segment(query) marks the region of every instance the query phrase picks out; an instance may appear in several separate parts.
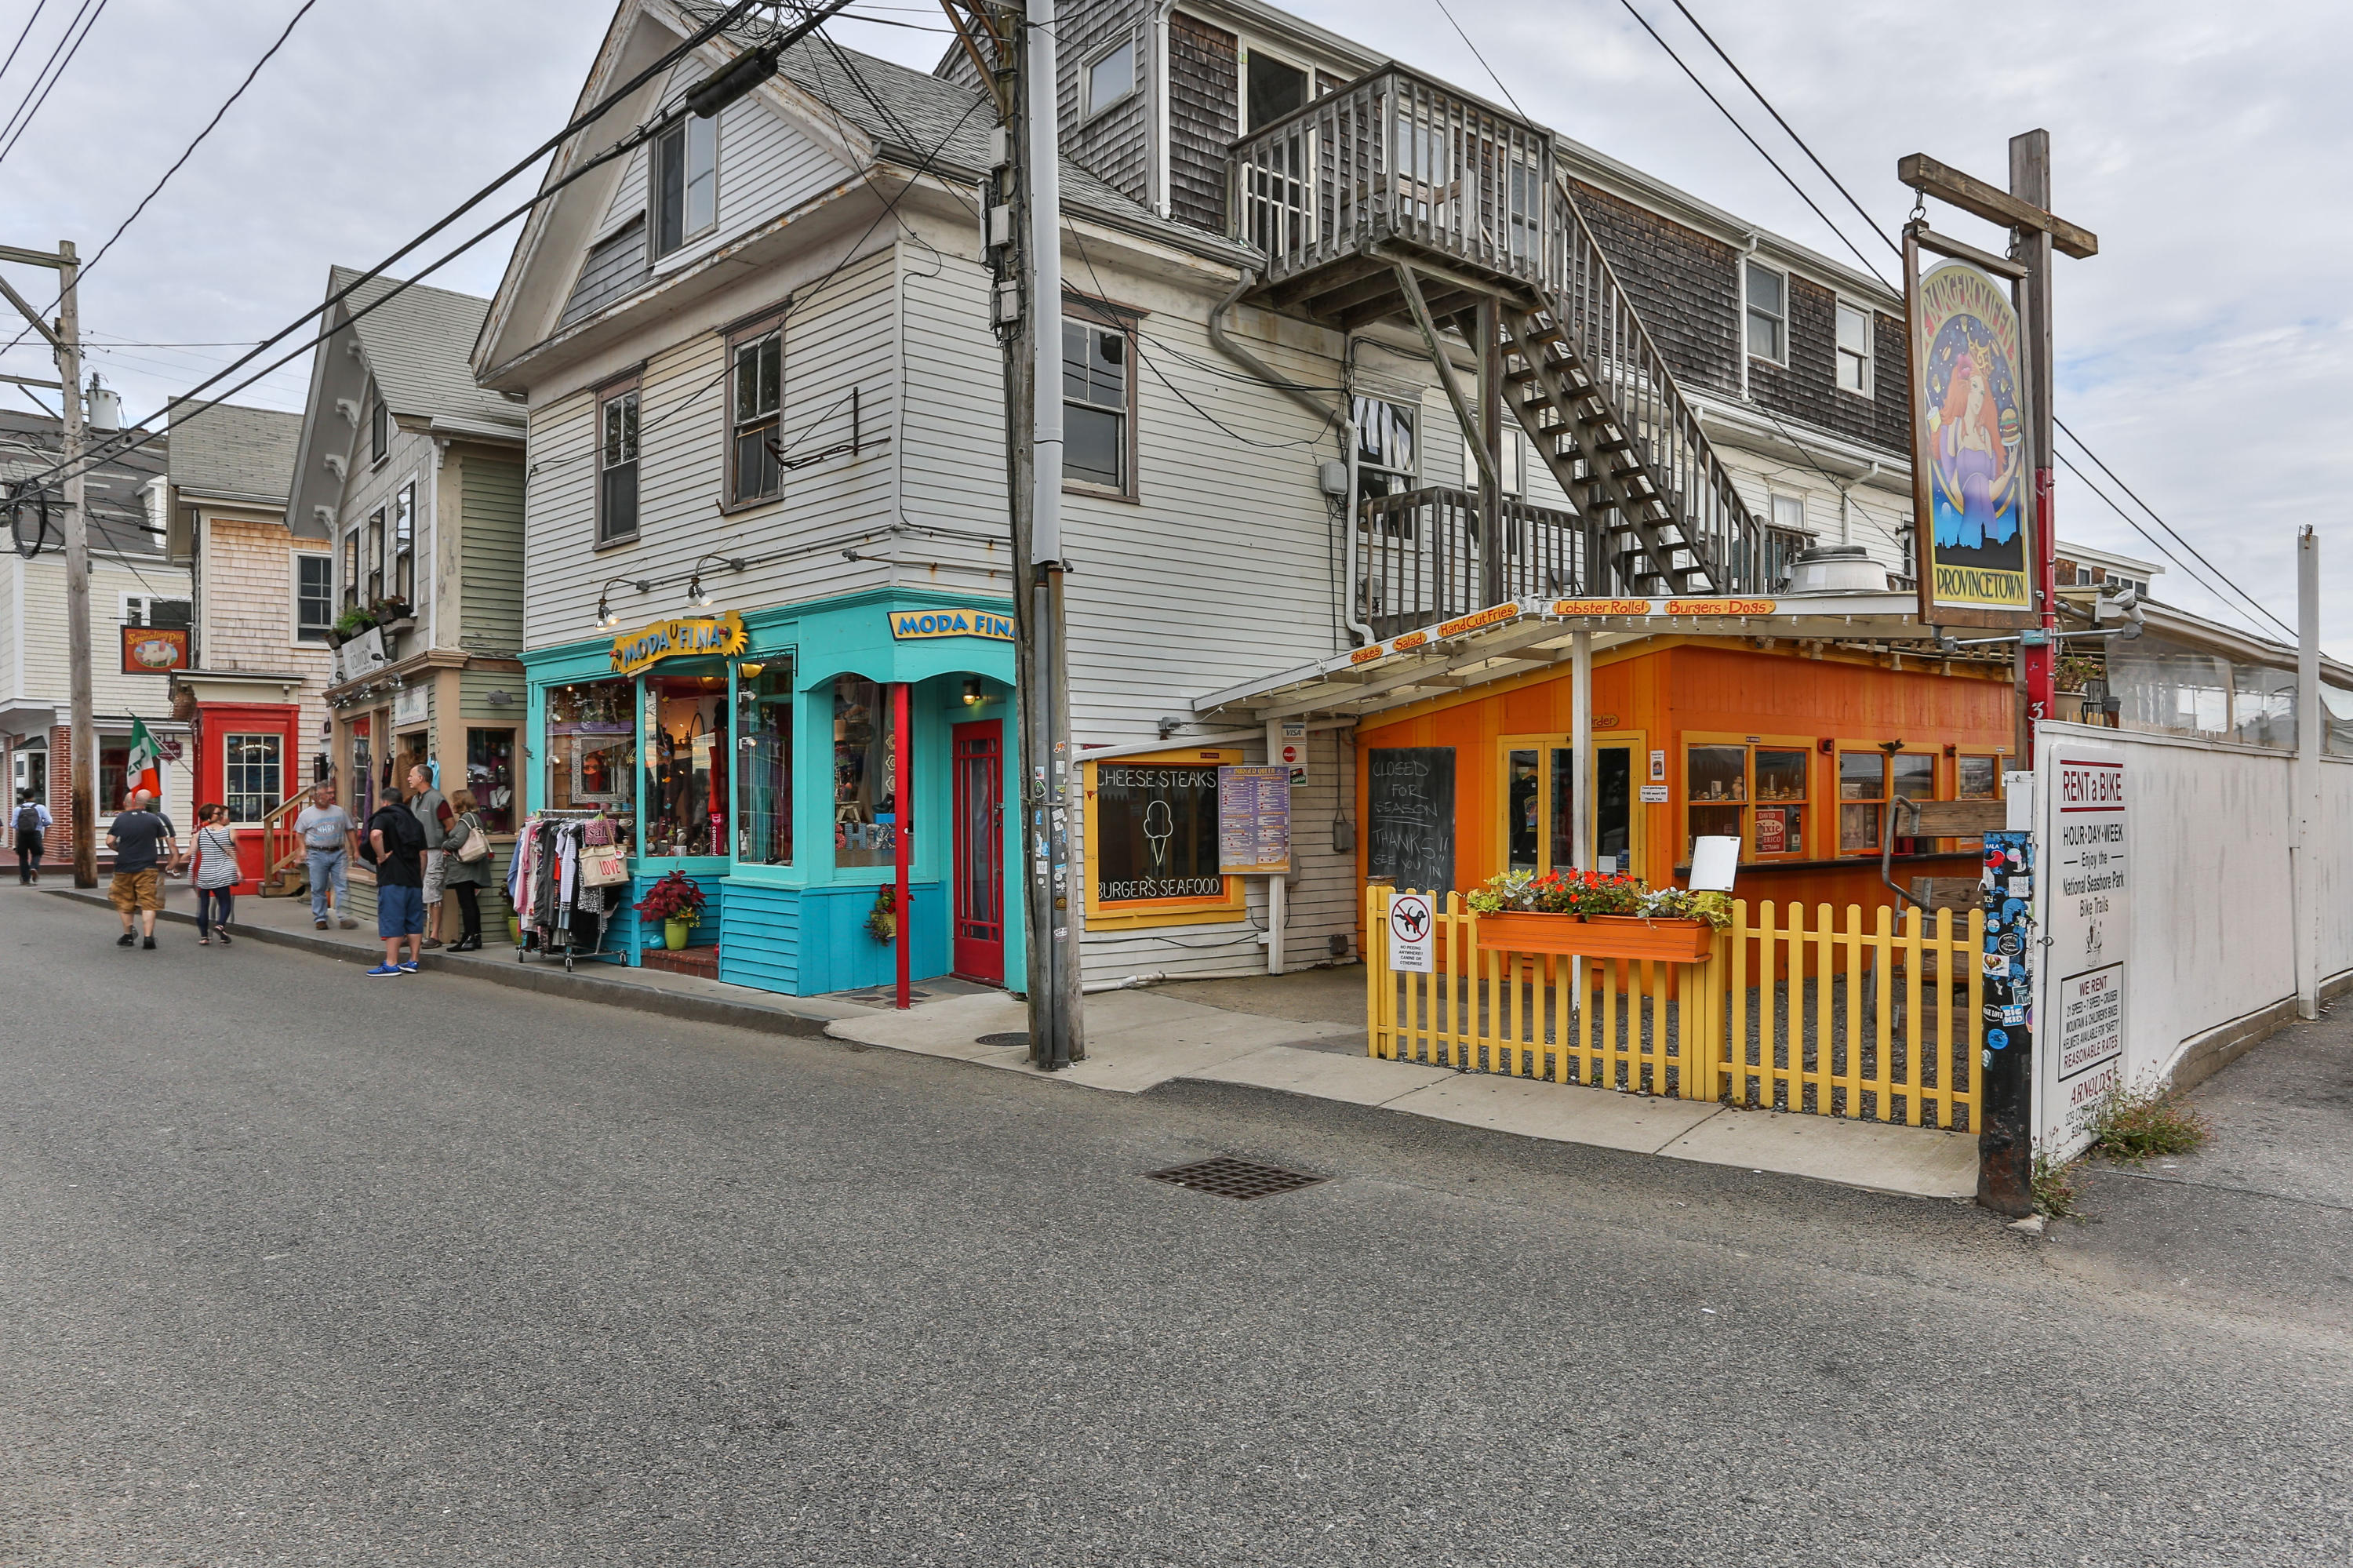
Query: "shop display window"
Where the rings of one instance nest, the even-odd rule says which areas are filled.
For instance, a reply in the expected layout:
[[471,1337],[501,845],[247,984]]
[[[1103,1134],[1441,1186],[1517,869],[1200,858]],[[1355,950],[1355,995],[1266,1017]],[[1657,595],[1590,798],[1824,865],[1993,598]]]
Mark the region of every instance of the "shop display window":
[[547,804],[552,810],[601,809],[633,826],[635,814],[636,723],[632,709],[634,682],[620,680],[594,682],[552,688],[546,693]]
[[514,832],[514,732],[510,729],[468,728],[465,787],[475,798],[477,814],[486,832],[500,834]]
[[1752,830],[1748,841],[1749,853],[1756,858],[1802,856],[1806,849],[1805,830],[1810,755],[1804,749],[1759,747],[1754,751],[1755,800]]
[[745,864],[791,865],[793,857],[793,750],[795,699],[792,660],[783,656],[738,665],[734,742],[738,764],[735,858]]
[[364,823],[373,815],[376,798],[372,744],[371,721],[368,715],[363,715],[349,720],[349,759],[351,788],[347,808],[354,821]]
[[1876,853],[1880,850],[1883,815],[1887,799],[1888,758],[1876,750],[1841,752],[1839,756],[1839,846],[1841,853]]
[[1114,763],[1097,765],[1091,804],[1093,814],[1095,898],[1100,906],[1167,899],[1219,899],[1226,895],[1219,860],[1219,775],[1217,766]]
[[1689,747],[1687,754],[1685,859],[1689,858],[1697,838],[1704,836],[1741,837],[1746,789],[1746,747],[1738,745],[1700,745]]
[[645,783],[645,848],[648,855],[703,856],[725,854],[729,775],[726,676],[723,674],[647,676],[644,683]]
[[898,816],[895,796],[895,733],[887,687],[858,675],[838,675],[833,686],[833,805],[836,864],[842,867],[884,867],[894,863]]
[[1542,810],[1545,803],[1538,749],[1514,749],[1507,754],[1507,869],[1516,872],[1540,871],[1540,851],[1543,842]]
[[1963,755],[1957,759],[1957,798],[1963,800],[2000,799],[2000,775],[2001,760],[1999,757]]

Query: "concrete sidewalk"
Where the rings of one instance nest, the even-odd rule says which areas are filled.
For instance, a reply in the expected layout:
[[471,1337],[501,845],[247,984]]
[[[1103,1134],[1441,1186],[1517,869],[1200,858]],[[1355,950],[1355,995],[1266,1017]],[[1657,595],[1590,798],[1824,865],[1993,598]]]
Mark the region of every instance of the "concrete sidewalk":
[[[1546,1140],[1599,1146],[1926,1197],[1966,1199],[1976,1191],[1975,1136],[1815,1116],[1780,1114],[1386,1061],[1366,1055],[1362,970],[1353,966],[1244,980],[1180,982],[1088,997],[1089,1058],[1060,1074],[1039,1074],[1021,1046],[981,1045],[981,1037],[1026,1032],[1026,1005],[1007,992],[924,981],[925,1000],[905,1013],[873,1002],[872,994],[798,998],[661,970],[586,961],[567,975],[559,963],[519,959],[503,939],[476,954],[426,953],[422,980],[451,973],[638,1012],[943,1057],[1096,1090],[1137,1094],[1178,1079],[1229,1084],[1390,1110]],[[297,948],[363,966],[381,960],[373,930],[313,929],[307,899],[243,897],[237,902],[237,939]],[[192,912],[174,906],[164,915],[173,940],[194,942]],[[51,887],[37,891],[104,906],[104,894]],[[188,904],[184,884],[171,896]]]
[[1194,987],[1179,983],[1154,991],[1113,991],[1087,999],[1088,1059],[1059,1074],[1042,1075],[1027,1062],[1023,1047],[980,1044],[981,1037],[1025,1030],[1026,1010],[1017,999],[997,993],[942,1000],[906,1012],[877,1012],[834,1022],[825,1033],[839,1040],[979,1064],[1088,1088],[1134,1093],[1180,1079],[1238,1085],[1386,1109],[1542,1139],[1618,1149],[1704,1163],[1791,1174],[1923,1198],[1968,1199],[1976,1191],[1978,1151],[1975,1136],[1815,1116],[1738,1110],[1715,1103],[1656,1097],[1382,1060],[1365,1054],[1363,1024],[1234,1012],[1187,999]]

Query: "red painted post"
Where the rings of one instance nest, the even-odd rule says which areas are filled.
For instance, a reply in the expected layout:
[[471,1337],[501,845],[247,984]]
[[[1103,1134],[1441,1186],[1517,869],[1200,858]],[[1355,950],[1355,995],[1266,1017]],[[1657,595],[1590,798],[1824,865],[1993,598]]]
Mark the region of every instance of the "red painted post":
[[912,1008],[910,871],[913,807],[911,758],[910,687],[903,682],[892,685],[893,828],[896,926],[896,1008]]

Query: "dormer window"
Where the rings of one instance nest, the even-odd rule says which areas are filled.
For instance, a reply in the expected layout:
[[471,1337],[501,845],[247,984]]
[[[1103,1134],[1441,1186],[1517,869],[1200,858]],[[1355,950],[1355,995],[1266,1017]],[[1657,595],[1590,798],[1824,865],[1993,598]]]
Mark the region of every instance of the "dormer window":
[[1134,38],[1131,36],[1088,65],[1085,73],[1085,101],[1083,114],[1090,117],[1129,97],[1136,89]]
[[1246,73],[1246,131],[1254,130],[1297,110],[1307,101],[1308,71],[1273,56],[1253,48],[1249,52]]
[[714,227],[716,217],[717,119],[689,115],[657,136],[652,152],[653,229],[656,257],[665,257]]

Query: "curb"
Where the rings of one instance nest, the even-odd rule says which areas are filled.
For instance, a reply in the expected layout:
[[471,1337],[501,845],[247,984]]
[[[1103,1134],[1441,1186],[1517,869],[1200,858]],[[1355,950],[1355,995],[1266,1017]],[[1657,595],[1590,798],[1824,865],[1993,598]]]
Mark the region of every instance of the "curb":
[[[676,993],[549,967],[467,960],[457,963],[436,963],[433,972],[681,1020],[722,1024],[765,1033],[813,1039],[827,1038],[825,1027],[838,1018],[802,1013],[782,1008]],[[346,943],[257,927],[239,926],[236,932],[241,939],[283,947],[343,962],[366,966],[379,955]],[[105,894],[78,889],[51,889],[50,895],[112,909]],[[195,915],[167,908],[160,916],[161,922],[195,926]]]

